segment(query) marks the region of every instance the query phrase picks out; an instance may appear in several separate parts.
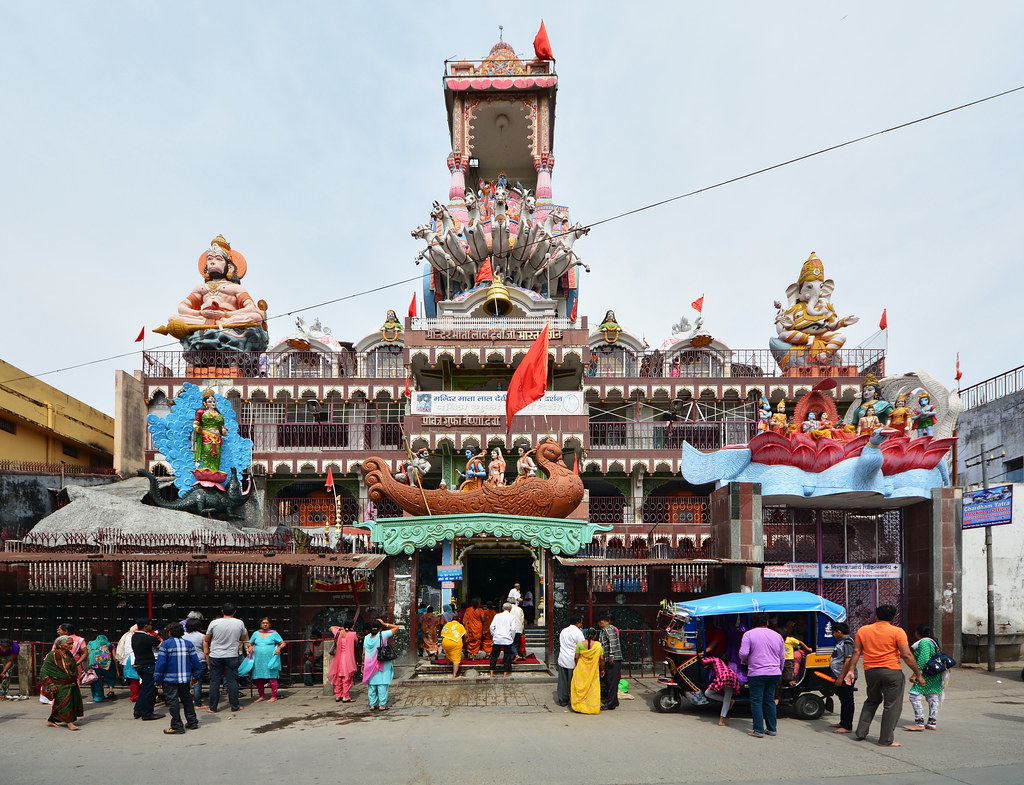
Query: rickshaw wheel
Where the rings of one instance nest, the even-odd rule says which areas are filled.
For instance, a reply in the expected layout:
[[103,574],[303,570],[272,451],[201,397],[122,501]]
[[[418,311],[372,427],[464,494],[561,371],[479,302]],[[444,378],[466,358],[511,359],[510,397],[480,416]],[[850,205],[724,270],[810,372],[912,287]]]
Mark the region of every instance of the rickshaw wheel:
[[823,699],[819,695],[811,693],[803,693],[796,698],[792,705],[792,712],[795,717],[805,720],[814,720],[819,718],[824,714],[825,706]]
[[654,695],[654,706],[656,711],[660,713],[671,713],[677,711],[681,706],[682,702],[678,696],[678,691],[670,688],[664,688]]

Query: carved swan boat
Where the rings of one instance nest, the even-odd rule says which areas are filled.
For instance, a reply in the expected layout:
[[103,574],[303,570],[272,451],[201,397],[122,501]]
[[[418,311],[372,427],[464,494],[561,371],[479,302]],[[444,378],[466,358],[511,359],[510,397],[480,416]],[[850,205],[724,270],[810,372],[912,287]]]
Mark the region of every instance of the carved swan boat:
[[369,498],[378,504],[387,496],[405,511],[416,516],[455,514],[490,513],[555,518],[567,518],[582,501],[584,489],[581,479],[563,464],[561,448],[554,441],[541,443],[536,449],[536,461],[547,476],[547,480],[536,477],[523,479],[511,485],[503,486],[484,485],[478,489],[460,492],[438,489],[422,489],[399,482],[393,478],[385,462],[381,458],[371,457],[364,460],[363,467]]

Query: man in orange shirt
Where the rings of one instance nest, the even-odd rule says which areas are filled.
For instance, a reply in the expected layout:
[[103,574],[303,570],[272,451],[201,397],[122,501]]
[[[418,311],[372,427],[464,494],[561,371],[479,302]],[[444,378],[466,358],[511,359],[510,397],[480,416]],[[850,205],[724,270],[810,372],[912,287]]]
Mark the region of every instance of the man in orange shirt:
[[913,670],[913,682],[923,685],[925,680],[910,649],[906,632],[892,624],[897,611],[892,605],[880,605],[876,611],[876,623],[862,626],[857,632],[853,655],[847,660],[839,680],[852,686],[858,661],[863,657],[867,694],[855,733],[856,740],[864,740],[879,705],[883,707],[878,746],[903,746],[894,740],[894,732],[900,718],[905,678],[900,665],[901,658]]

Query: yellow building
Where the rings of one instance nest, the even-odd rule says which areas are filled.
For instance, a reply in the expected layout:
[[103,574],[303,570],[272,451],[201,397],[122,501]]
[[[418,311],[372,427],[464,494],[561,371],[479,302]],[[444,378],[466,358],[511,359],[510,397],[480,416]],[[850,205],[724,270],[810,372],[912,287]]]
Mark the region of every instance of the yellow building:
[[39,469],[38,463],[56,467],[63,463],[77,467],[107,469],[112,467],[114,440],[114,419],[63,392],[27,374],[15,366],[0,360],[0,467]]

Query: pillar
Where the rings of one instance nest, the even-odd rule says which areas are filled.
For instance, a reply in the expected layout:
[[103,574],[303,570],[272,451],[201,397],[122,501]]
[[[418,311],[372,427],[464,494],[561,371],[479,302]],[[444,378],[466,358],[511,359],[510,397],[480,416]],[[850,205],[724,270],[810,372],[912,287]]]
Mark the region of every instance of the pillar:
[[[718,558],[756,562],[763,561],[764,543],[760,483],[731,483],[712,492],[710,504],[711,532],[714,543],[714,557]],[[728,592],[762,591],[762,568],[749,566],[728,568]]]

